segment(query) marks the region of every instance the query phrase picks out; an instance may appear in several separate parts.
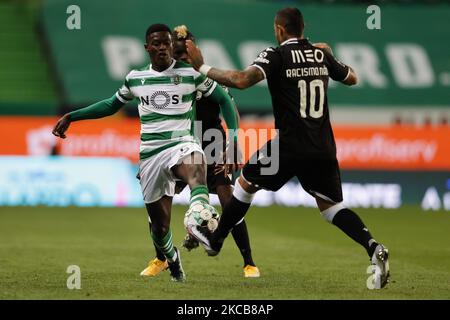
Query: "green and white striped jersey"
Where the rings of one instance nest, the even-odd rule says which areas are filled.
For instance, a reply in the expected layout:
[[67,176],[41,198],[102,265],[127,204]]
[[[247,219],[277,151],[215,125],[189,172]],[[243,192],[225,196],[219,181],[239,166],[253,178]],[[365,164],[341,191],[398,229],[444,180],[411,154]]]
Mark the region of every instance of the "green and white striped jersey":
[[133,70],[128,74],[122,87],[116,92],[116,96],[121,102],[126,103],[136,98],[140,100],[138,106],[141,125],[141,135],[140,160],[145,159],[161,151],[183,142],[195,142],[193,134],[193,123],[195,119],[195,99],[197,91],[202,92],[204,96],[209,96],[214,90],[217,83],[196,71],[188,64],[174,60],[169,68],[161,72],[153,70],[150,65],[140,70]]

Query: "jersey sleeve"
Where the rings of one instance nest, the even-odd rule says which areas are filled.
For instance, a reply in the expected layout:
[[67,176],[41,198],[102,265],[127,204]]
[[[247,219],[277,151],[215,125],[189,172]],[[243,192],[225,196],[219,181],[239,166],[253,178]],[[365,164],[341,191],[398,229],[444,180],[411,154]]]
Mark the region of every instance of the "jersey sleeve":
[[115,95],[116,95],[117,99],[126,104],[127,103],[135,98],[131,90],[130,89],[128,77],[128,75],[127,75],[123,84],[118,90]]
[[263,50],[253,62],[250,66],[255,66],[263,72],[265,78],[267,79],[273,75],[280,70],[280,66],[281,60],[279,55],[275,48],[270,47]]
[[344,81],[348,76],[350,72],[350,68],[349,67],[338,60],[330,53],[325,50],[321,50],[324,54],[325,58],[325,63],[329,72],[330,78],[336,81]]
[[200,91],[203,95],[204,97],[208,97],[213,92],[217,85],[217,82],[205,76],[200,74],[199,76],[195,78],[195,82],[196,90]]
[[227,125],[227,128],[233,130],[233,134],[235,139],[237,139],[238,120],[239,118],[238,111],[233,98],[229,93],[227,88],[220,85],[217,85],[210,97],[208,98],[220,105],[220,109],[223,117]]
[[119,111],[125,104],[116,97],[114,94],[111,98],[103,100],[83,108],[70,112],[71,121],[76,121],[88,119],[96,119],[105,117],[113,114]]

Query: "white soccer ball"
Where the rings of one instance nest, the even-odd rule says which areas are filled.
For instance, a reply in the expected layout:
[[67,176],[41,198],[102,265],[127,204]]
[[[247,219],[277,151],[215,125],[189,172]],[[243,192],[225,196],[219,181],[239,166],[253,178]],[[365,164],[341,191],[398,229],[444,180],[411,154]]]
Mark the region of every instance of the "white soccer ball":
[[199,201],[190,206],[185,215],[184,220],[185,229],[189,230],[194,226],[206,227],[209,231],[213,232],[217,228],[220,215],[212,205]]

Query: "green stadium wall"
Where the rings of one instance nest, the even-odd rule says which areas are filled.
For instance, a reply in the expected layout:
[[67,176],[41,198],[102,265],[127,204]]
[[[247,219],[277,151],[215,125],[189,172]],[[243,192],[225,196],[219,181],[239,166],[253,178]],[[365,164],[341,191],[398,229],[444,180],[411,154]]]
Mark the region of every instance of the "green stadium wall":
[[38,1],[0,1],[0,67],[2,79],[0,89],[0,114],[29,115],[54,115],[57,109],[58,101],[56,86],[49,67],[44,44],[40,39],[37,24],[40,9]]
[[[225,68],[245,68],[266,46],[275,45],[273,33],[273,20],[275,12],[284,4],[273,2],[221,0],[217,1],[197,0],[187,2],[176,0],[155,3],[147,1],[132,0],[123,2],[77,0],[81,15],[80,28],[71,30],[66,25],[72,14],[65,11],[73,1],[45,1],[43,9],[43,23],[52,53],[54,63],[59,74],[67,103],[78,105],[91,102],[111,96],[122,83],[127,72],[132,68],[146,64],[148,59],[143,48],[145,30],[152,23],[162,22],[172,27],[185,23],[195,35],[204,53],[206,63]],[[350,89],[334,83],[331,87],[330,98],[334,107],[345,106],[377,107],[382,106],[450,109],[450,89],[450,28],[449,23],[450,5],[381,6],[381,30],[369,30],[366,25],[369,16],[366,12],[367,5],[318,5],[308,4],[301,6],[306,22],[306,36],[313,42],[328,42],[338,58],[354,66],[359,75],[360,85]],[[241,111],[271,111],[271,103],[266,84],[262,83],[245,91],[233,90]]]

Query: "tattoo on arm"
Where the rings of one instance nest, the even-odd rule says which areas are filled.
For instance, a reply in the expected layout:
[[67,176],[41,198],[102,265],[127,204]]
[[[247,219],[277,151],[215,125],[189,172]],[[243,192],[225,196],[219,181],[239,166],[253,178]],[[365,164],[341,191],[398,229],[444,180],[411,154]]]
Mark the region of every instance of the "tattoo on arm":
[[250,67],[243,71],[239,71],[221,70],[216,68],[212,68],[208,73],[208,77],[228,87],[243,89],[247,88],[251,86],[264,79],[264,75],[262,73],[258,68],[254,67]]
[[257,83],[265,78],[262,72],[259,68],[255,67],[250,67],[245,70],[247,77],[247,79],[251,86]]
[[237,88],[236,82],[237,83],[239,78],[238,73],[239,75],[239,71],[229,71],[221,70],[216,68],[212,68],[208,73],[208,77],[218,82],[219,83],[228,87],[232,87]]

